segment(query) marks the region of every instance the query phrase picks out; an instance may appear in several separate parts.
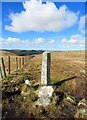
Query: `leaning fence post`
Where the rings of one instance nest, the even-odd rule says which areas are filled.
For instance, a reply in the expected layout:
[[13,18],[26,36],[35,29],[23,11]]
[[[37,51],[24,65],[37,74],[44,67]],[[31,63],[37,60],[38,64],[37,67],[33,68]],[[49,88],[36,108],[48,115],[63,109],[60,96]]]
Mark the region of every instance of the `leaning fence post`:
[[16,70],[18,70],[18,58],[16,56]]
[[3,78],[1,67],[0,68],[0,79]]
[[8,74],[10,74],[10,56],[8,56]]
[[46,51],[46,52],[43,53],[42,64],[41,78],[41,84],[44,85],[49,85],[50,81],[50,66],[51,58],[51,54],[50,53]]
[[1,61],[2,67],[4,75],[4,77],[6,77],[6,73],[5,69],[4,60],[2,56]]

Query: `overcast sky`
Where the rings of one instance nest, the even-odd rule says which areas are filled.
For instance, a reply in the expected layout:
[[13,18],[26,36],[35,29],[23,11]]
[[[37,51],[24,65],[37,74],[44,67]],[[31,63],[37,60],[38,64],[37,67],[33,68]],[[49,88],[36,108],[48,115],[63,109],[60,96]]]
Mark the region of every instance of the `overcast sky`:
[[2,36],[0,39],[0,48],[7,49],[34,49],[41,50],[39,49],[52,50],[80,50],[85,48],[85,15],[86,17],[85,8],[85,2],[64,2],[56,2],[54,3],[50,2],[42,3],[42,1],[30,0],[32,1],[20,2],[3,2],[2,5]]

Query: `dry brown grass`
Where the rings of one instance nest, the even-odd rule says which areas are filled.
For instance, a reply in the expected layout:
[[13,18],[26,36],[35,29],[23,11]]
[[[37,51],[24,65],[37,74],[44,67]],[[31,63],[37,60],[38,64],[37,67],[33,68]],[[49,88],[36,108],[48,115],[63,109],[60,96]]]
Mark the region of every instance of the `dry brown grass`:
[[0,56],[15,56],[17,55],[11,52],[5,51],[1,51],[0,49]]
[[[16,89],[18,89],[22,91],[26,91],[23,93],[27,93],[27,95],[17,94],[13,96],[9,97],[6,98],[5,94],[5,99],[3,101],[3,116],[5,116],[5,118],[13,116],[12,117],[12,118],[16,116],[16,117],[20,118],[32,118],[32,114],[35,118],[40,118],[42,114],[43,119],[44,118],[50,119],[53,115],[53,118],[59,117],[61,118],[64,114],[66,115],[71,118],[73,116],[74,118],[74,113],[72,112],[76,112],[77,106],[70,103],[66,101],[64,102],[64,97],[60,102],[60,104],[52,104],[43,109],[43,107],[38,106],[34,106],[34,101],[30,98],[35,98],[34,93],[37,91],[32,89],[34,89],[35,88],[29,89],[27,86],[27,90],[23,88],[25,88],[25,80],[28,79],[34,86],[34,83],[40,82],[41,78],[41,71],[42,59],[42,55],[40,54],[41,55],[36,55],[35,57],[27,59],[27,65],[20,70],[19,70],[15,72],[8,77],[11,79],[5,78],[7,79],[3,79],[3,93],[5,93],[7,92],[12,94]],[[51,77],[51,82],[53,85],[56,81],[57,82],[62,84],[58,84],[57,89],[60,93],[64,93],[63,98],[65,94],[72,96],[76,101],[80,101],[81,99],[85,98],[85,52],[83,51],[71,51],[69,52],[55,52],[50,55],[52,55],[51,64],[51,74],[50,79]],[[11,56],[11,68],[15,69],[15,57],[17,56]],[[5,62],[6,65],[8,57],[4,56]],[[46,115],[41,111],[43,111],[46,110]],[[67,79],[67,81],[65,82],[63,81]],[[66,116],[64,117],[66,120]],[[73,79],[70,78],[74,77],[73,78]]]
[[[75,76],[77,77],[70,81],[67,81],[65,84],[61,85],[60,90],[61,88],[67,92],[71,92],[71,93],[76,95],[77,97],[81,95],[82,96],[84,96],[85,92],[85,51],[67,51],[65,52],[52,52],[51,55],[51,74],[50,79],[51,77],[51,83],[52,83],[64,80],[65,79],[70,78]],[[31,58],[33,59],[29,58],[27,60],[27,66],[22,69],[21,75],[25,73],[26,75],[29,74],[30,74],[32,79],[37,81],[40,82],[41,78],[41,70],[42,58],[42,54],[39,55],[35,55],[35,57]],[[18,57],[18,59],[22,57],[23,56],[11,56],[11,72],[16,70],[16,62],[15,58]],[[8,68],[8,56],[3,56],[5,63],[6,71]],[[79,95],[78,93],[79,91]]]
[[[64,90],[65,91],[70,93],[78,97],[83,96],[85,96],[85,51],[67,51],[65,52],[52,52],[51,55],[51,81],[52,83],[64,80],[68,78],[77,77],[72,80],[68,81],[60,87],[59,88]],[[31,58],[32,63],[31,61],[33,67],[32,67],[33,69],[31,70],[35,71],[39,71],[38,76],[39,76],[38,78],[40,82],[41,71],[40,73],[41,69],[41,65],[42,55],[38,55],[32,59]],[[38,66],[38,69],[36,69],[36,66]]]

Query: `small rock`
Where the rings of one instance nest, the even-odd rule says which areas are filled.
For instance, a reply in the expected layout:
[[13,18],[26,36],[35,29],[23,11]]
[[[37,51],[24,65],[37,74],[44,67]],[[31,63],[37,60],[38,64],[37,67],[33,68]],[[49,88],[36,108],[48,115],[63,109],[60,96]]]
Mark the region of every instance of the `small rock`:
[[16,87],[15,86],[15,91],[18,91],[20,89]]
[[29,80],[25,80],[25,84],[28,84],[26,85],[31,86],[30,81]]
[[83,107],[87,107],[87,103],[85,99],[83,99],[78,103],[78,107],[83,106]]
[[4,113],[7,114],[7,112]]
[[28,90],[27,85],[23,85],[21,91],[26,92],[27,92],[27,88]]
[[22,98],[25,99],[26,99],[26,97]]
[[87,110],[84,108],[80,108],[82,109],[78,109],[76,114],[75,117],[78,118],[85,118],[86,120],[87,116]]
[[73,98],[69,96],[68,95],[66,99],[71,103],[76,105],[76,101],[75,98]]
[[36,83],[32,86],[36,89],[34,90],[37,90],[39,86],[39,83]]
[[87,116],[87,101],[84,99],[83,99],[78,103],[77,108],[77,112],[75,116],[77,118],[85,118],[86,120]]

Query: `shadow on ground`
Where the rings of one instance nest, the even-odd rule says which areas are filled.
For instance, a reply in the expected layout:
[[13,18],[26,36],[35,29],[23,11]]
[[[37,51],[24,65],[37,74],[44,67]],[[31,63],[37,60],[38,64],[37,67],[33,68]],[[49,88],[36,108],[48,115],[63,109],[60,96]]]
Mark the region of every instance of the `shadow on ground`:
[[74,77],[67,78],[57,82],[53,84],[51,84],[49,85],[56,86],[56,88],[57,88],[62,85],[62,84],[66,82],[74,79],[78,77],[76,76],[72,76]]

